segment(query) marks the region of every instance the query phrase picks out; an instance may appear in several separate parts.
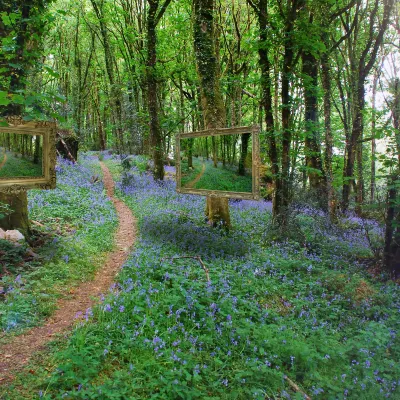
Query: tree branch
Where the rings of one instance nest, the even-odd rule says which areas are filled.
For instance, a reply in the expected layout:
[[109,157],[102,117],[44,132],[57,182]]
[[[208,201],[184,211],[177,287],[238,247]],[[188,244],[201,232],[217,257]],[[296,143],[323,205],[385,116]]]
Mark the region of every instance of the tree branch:
[[171,2],[173,0],[165,0],[164,4],[163,5],[155,18],[155,22],[154,20],[155,26],[157,26],[160,20],[164,14],[168,6]]

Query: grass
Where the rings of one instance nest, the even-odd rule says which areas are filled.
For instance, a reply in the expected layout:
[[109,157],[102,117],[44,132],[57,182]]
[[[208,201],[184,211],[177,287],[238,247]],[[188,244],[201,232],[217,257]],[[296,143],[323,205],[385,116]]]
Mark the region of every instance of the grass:
[[195,185],[193,188],[200,189],[228,191],[241,192],[252,192],[252,175],[239,176],[235,167],[224,167],[219,164],[218,168],[214,168],[211,161],[206,161],[206,168],[204,174]]
[[252,192],[252,176],[247,174],[243,176],[238,175],[237,171],[237,167],[229,166],[224,167],[221,163],[218,164],[218,168],[215,168],[211,160],[206,161],[199,158],[193,157],[193,170],[189,170],[186,161],[182,161],[182,174],[181,183],[183,187],[195,179],[202,172],[203,165],[205,165],[205,169],[204,173],[197,182],[193,185],[193,189],[215,190],[241,192]]
[[[233,229],[230,233],[210,228],[203,221],[204,201],[202,197],[176,194],[173,182],[157,183],[147,174],[134,174],[134,179],[120,188],[119,195],[138,217],[140,234],[134,251],[119,275],[117,284],[81,326],[77,327],[64,347],[56,347],[46,363],[53,372],[31,365],[36,375],[3,390],[4,399],[33,398],[39,394],[44,399],[158,399],[232,399],[299,398],[283,377],[287,375],[314,399],[361,399],[399,398],[400,350],[398,334],[399,287],[393,283],[371,277],[357,259],[372,255],[362,231],[356,223],[344,231],[332,228],[322,216],[307,209],[297,210],[294,216],[302,240],[277,244],[269,242],[270,218],[268,203],[250,201],[230,202]],[[171,257],[200,256],[210,272],[211,282],[207,282],[206,275],[196,259],[171,259]],[[120,169],[115,161],[108,159],[107,164],[118,178]]]
[[181,161],[181,183],[182,187],[183,187],[195,179],[198,174],[201,173],[203,163],[199,158],[193,157],[192,160],[193,169],[189,169],[187,160],[185,160],[185,159]]
[[31,160],[17,156],[11,152],[6,152],[7,160],[2,168],[0,168],[0,178],[13,177],[39,177],[43,175],[42,166],[42,162],[40,159],[39,164],[34,164]]
[[104,259],[104,252],[111,250],[113,246],[112,236],[116,226],[116,215],[112,203],[107,199],[101,182],[91,183],[92,175],[100,175],[101,171],[97,162],[89,157],[81,156],[81,164],[74,165],[60,159],[57,166],[58,184],[55,190],[44,191],[34,190],[29,192],[29,208],[30,218],[42,225],[41,231],[36,233],[39,244],[35,250],[41,258],[34,260],[25,259],[25,247],[16,248],[5,241],[0,241],[1,264],[0,269],[2,277],[0,283],[8,294],[0,301],[0,327],[3,332],[3,339],[20,332],[27,328],[41,323],[54,309],[57,298],[67,294],[71,287],[91,278]]

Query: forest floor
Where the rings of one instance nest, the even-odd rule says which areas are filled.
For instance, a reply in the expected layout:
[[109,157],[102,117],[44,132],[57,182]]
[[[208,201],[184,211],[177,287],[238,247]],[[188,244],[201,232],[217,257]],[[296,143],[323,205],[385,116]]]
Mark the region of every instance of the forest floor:
[[0,165],[0,177],[37,177],[43,175],[42,167],[42,163],[40,160],[38,164],[36,164],[29,159],[25,158],[20,155],[13,154],[12,152],[5,152],[3,160]]
[[0,165],[0,169],[2,168],[7,161],[7,155],[5,149],[2,148],[2,151],[0,155],[0,160],[1,158]]
[[252,177],[251,170],[244,175],[239,175],[237,171],[238,166],[228,164],[224,166],[222,162],[218,162],[218,167],[216,168],[211,160],[202,160],[198,157],[193,157],[193,169],[189,170],[187,167],[187,162],[182,162],[182,175],[181,184],[183,188],[189,188],[209,190],[215,190],[239,192],[252,192]]
[[205,172],[206,168],[206,164],[204,162],[202,165],[202,168],[199,174],[191,181],[184,185],[185,188],[194,188],[196,184],[202,177]]
[[[104,154],[104,160],[116,183],[116,196],[129,207],[138,220],[137,240],[133,249],[116,278],[115,284],[73,329],[67,337],[58,337],[47,345],[45,352],[38,352],[12,382],[0,386],[0,398],[6,400],[33,399],[184,399],[214,400],[221,399],[301,399],[305,393],[313,399],[400,399],[400,361],[399,328],[400,290],[398,285],[382,274],[373,262],[371,243],[379,245],[383,226],[373,221],[346,218],[333,226],[321,211],[303,203],[290,211],[290,239],[275,243],[271,222],[270,203],[262,201],[230,201],[232,228],[230,232],[209,227],[204,220],[204,197],[178,194],[174,181],[157,182],[143,165],[143,158],[133,159],[129,174],[122,174],[121,159]],[[60,178],[65,186],[59,196],[51,197],[45,192],[29,199],[36,206],[48,201],[53,211],[61,204],[72,207],[62,214],[80,216],[89,224],[103,209],[103,200],[93,201],[89,205],[97,211],[90,214],[79,201],[85,192],[63,204],[61,194],[77,183],[72,177],[80,174],[80,165],[61,165]],[[94,241],[105,248],[111,234],[103,232],[102,220],[91,226]],[[11,302],[17,302],[22,294],[10,292],[10,301],[2,312],[10,316]],[[84,188],[101,192],[88,182],[89,174],[85,174]],[[91,162],[94,171],[99,163],[93,158],[83,158],[85,164]]]
[[38,351],[56,335],[66,331],[75,323],[79,314],[83,317],[86,310],[94,305],[101,294],[107,291],[120,268],[126,260],[134,243],[136,234],[136,221],[130,209],[120,200],[114,197],[114,181],[108,169],[104,163],[100,163],[103,174],[103,180],[107,194],[114,204],[118,215],[119,225],[115,237],[115,250],[109,253],[104,264],[97,272],[93,280],[84,283],[75,288],[71,293],[72,297],[62,299],[57,302],[57,310],[45,324],[34,328],[21,335],[15,337],[5,345],[0,346],[0,382],[10,380],[16,371],[28,361],[34,352]]

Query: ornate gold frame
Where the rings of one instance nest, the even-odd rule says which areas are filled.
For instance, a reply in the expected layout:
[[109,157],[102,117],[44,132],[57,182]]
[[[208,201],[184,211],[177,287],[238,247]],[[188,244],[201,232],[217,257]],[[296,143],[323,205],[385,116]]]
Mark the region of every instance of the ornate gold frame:
[[43,162],[42,166],[43,174],[41,177],[15,177],[11,179],[0,178],[0,192],[8,194],[16,193],[30,189],[54,189],[56,186],[56,173],[55,169],[56,163],[56,123],[43,121],[35,122],[28,122],[24,121],[19,117],[7,117],[8,126],[0,126],[0,133],[28,134],[35,135],[43,135]]
[[[251,199],[258,200],[260,197],[259,191],[260,183],[259,171],[260,161],[259,126],[244,126],[246,127],[227,128],[223,128],[200,131],[180,134],[176,135],[176,146],[175,150],[176,154],[176,189],[178,193],[203,195],[213,197],[219,197],[241,199]],[[181,185],[181,171],[180,148],[180,143],[181,139],[194,138],[198,137],[227,135],[240,134],[244,134],[247,133],[252,133],[252,192],[234,192],[215,190],[184,188]]]

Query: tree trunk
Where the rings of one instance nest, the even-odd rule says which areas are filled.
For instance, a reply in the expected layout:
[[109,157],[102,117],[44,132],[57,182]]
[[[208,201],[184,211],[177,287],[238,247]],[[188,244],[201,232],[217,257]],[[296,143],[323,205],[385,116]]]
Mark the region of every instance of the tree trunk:
[[245,163],[248,151],[248,146],[251,134],[247,133],[242,135],[241,150],[240,158],[239,163],[238,170],[238,174],[244,176],[246,171],[245,170]]
[[384,256],[384,267],[397,279],[400,275],[400,206],[396,188],[396,184],[400,178],[400,177],[395,175],[389,178],[388,183],[389,191],[388,189],[386,222],[385,237]]
[[213,165],[216,169],[218,165],[217,153],[217,149],[216,138],[217,137],[213,136],[211,138],[212,149]]
[[28,207],[27,192],[23,191],[17,194],[7,195],[9,194],[0,193],[0,202],[4,203],[9,205],[12,211],[11,214],[5,216],[4,218],[0,219],[0,227],[5,230],[11,230],[16,229],[20,231],[25,237],[29,237],[30,233],[30,227],[28,215]]
[[188,139],[188,168],[193,168],[193,145],[194,139]]
[[329,59],[328,55],[324,54],[322,58],[321,66],[322,68],[322,85],[323,89],[324,117],[325,139],[325,148],[324,167],[326,179],[327,199],[328,212],[331,221],[336,221],[336,203],[333,185],[333,171],[332,167],[333,153],[333,140],[331,124],[331,81]]
[[163,180],[165,172],[164,169],[163,141],[158,114],[159,114],[157,98],[157,93],[158,87],[156,73],[156,65],[157,61],[156,52],[156,44],[157,42],[156,29],[158,18],[157,13],[159,1],[157,0],[152,0],[148,2],[149,6],[147,18],[147,67],[146,71],[147,75],[148,104],[150,123],[150,141],[153,153],[154,168],[153,173],[154,179]]
[[[293,78],[293,70],[295,59],[292,37],[294,28],[294,23],[297,16],[297,11],[301,1],[293,0],[287,12],[284,31],[284,49],[282,73],[282,85],[281,94],[282,108],[281,112],[282,128],[282,142],[281,165],[281,170],[282,204],[283,210],[287,209],[290,203],[290,153],[292,137],[291,117],[292,109],[292,100],[290,94],[290,89]],[[285,217],[281,212],[281,223],[285,224]]]
[[272,93],[271,89],[272,83],[270,72],[271,67],[266,46],[267,42],[267,31],[268,26],[267,11],[268,0],[259,0],[259,8],[257,13],[259,26],[259,46],[258,50],[259,56],[259,63],[261,71],[261,84],[262,92],[261,105],[265,115],[267,141],[268,145],[268,154],[271,165],[271,170],[274,190],[273,201],[273,218],[276,222],[278,216],[282,211],[282,189],[280,173],[279,157],[275,134],[275,123],[272,106]]
[[356,206],[355,210],[357,214],[357,215],[361,216],[362,212],[361,208],[364,201],[364,188],[363,165],[363,152],[362,133],[357,147],[357,183],[356,188],[357,186],[356,199]]
[[[205,128],[209,129],[225,127],[226,121],[225,109],[220,87],[219,74],[219,62],[217,58],[215,47],[214,22],[214,4],[213,0],[193,0],[194,18],[194,42],[197,70],[200,81],[202,107],[204,118]],[[206,215],[210,224],[214,226],[223,226],[229,230],[230,224],[229,204],[227,198],[211,197],[207,197],[206,204]],[[213,146],[213,153],[215,150],[215,146]],[[212,141],[215,142],[214,136]]]
[[305,109],[305,148],[304,150],[306,159],[307,173],[311,189],[317,190],[321,197],[325,191],[323,186],[324,178],[322,168],[320,141],[318,129],[318,62],[315,56],[310,53],[302,52],[302,66]]
[[347,147],[347,155],[345,162],[343,178],[342,207],[343,211],[345,211],[349,208],[350,192],[351,186],[354,181],[354,167],[359,140],[362,138],[363,128],[363,114],[365,101],[364,94],[364,89],[365,77],[360,76],[357,83],[356,93],[354,93],[354,115],[352,128],[350,137],[346,147]]
[[377,87],[379,75],[379,71],[377,68],[374,73],[372,89],[372,105],[371,128],[371,134],[372,138],[371,145],[371,169],[370,192],[370,201],[372,204],[375,200],[376,178],[376,159],[375,161],[376,153],[376,141],[375,137],[376,133],[376,97]]

